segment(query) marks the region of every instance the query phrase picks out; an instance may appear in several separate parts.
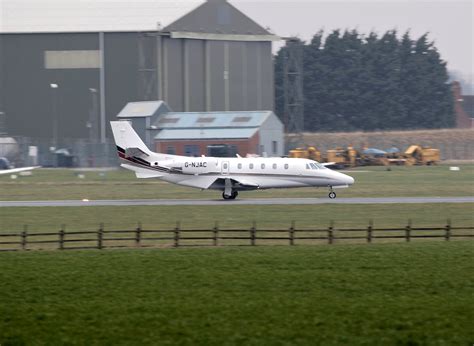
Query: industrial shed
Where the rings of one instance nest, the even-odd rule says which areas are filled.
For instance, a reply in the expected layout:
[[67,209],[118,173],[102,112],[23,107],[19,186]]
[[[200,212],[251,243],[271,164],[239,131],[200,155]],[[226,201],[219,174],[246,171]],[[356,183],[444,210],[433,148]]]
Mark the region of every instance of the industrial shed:
[[[272,41],[280,39],[253,21],[225,0],[208,0],[187,14],[164,26],[151,31],[149,26],[141,30],[121,30],[117,23],[114,30],[94,30],[91,25],[77,26],[80,30],[74,31],[64,18],[55,18],[62,23],[66,30],[60,31],[62,25],[48,26],[53,20],[44,19],[42,25],[35,25],[29,17],[22,18],[25,8],[18,7],[17,13],[11,13],[4,18],[16,16],[16,20],[0,27],[0,112],[6,119],[6,132],[11,135],[47,139],[60,146],[70,146],[75,139],[87,139],[90,143],[105,142],[110,138],[109,120],[113,120],[124,104],[130,101],[165,100],[175,111],[198,112],[227,111],[274,110]],[[153,23],[161,22],[162,11],[157,11]],[[98,2],[91,2],[89,6],[98,6]],[[88,18],[84,14],[73,18]],[[8,10],[16,4],[12,2]]]
[[[226,156],[229,152],[243,156],[255,154],[266,156],[283,156],[284,140],[283,125],[276,115],[271,111],[239,111],[217,112],[174,112],[162,101],[152,101],[150,102],[133,102],[126,105],[122,111],[118,114],[118,118],[131,121],[134,128],[147,145],[159,152],[189,156]],[[230,150],[222,152],[222,155],[217,154],[224,146]]]

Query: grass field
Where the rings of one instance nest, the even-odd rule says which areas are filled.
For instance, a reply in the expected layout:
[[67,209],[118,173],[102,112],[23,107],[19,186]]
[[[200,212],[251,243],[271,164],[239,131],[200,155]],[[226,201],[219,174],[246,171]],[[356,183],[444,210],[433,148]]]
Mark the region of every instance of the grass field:
[[473,260],[473,247],[471,242],[339,246],[180,249],[152,250],[0,253],[0,342],[1,346],[12,345],[98,344],[131,345],[159,344],[168,345],[470,345],[474,341]]
[[[8,176],[0,176],[0,200],[35,200],[66,199],[129,199],[146,198],[155,199],[184,198],[188,199],[199,198],[221,198],[219,191],[205,191],[173,185],[153,179],[136,179],[133,173],[122,169],[104,172],[79,172],[74,170],[46,169],[39,169],[34,171],[32,176],[23,177],[13,180]],[[347,172],[357,180],[351,188],[338,190],[338,197],[375,197],[398,196],[474,196],[474,165],[462,165],[460,171],[449,171],[449,166],[441,165],[439,166],[404,167],[392,167],[392,171],[388,171],[383,167],[365,167]],[[262,198],[271,197],[275,198],[294,197],[317,197],[326,198],[328,192],[326,188],[301,188],[297,189],[288,189],[242,192],[238,198]],[[79,174],[83,175],[84,179],[78,178]]]
[[447,204],[390,204],[368,205],[311,205],[239,206],[226,205],[217,207],[213,206],[153,206],[111,207],[24,207],[0,208],[1,217],[0,232],[13,231],[21,231],[24,224],[28,225],[30,231],[56,231],[65,223],[67,231],[78,230],[96,230],[102,222],[107,229],[134,229],[140,221],[144,228],[172,229],[179,220],[183,228],[212,229],[216,220],[221,228],[251,227],[254,220],[259,228],[284,229],[289,228],[291,221],[295,221],[298,228],[319,227],[327,227],[332,220],[336,227],[354,227],[367,226],[371,219],[377,227],[402,227],[411,219],[414,226],[444,226],[447,219],[451,219],[454,226],[474,226],[474,205],[471,203]]
[[[353,245],[337,241],[335,246],[273,246],[245,248],[236,247],[86,251],[25,251],[0,254],[0,345],[101,344],[244,345],[359,345],[378,344],[401,345],[471,345],[474,340],[472,325],[474,314],[472,290],[474,243],[470,241],[437,242],[433,240],[399,244]],[[96,230],[101,222],[108,229],[134,229],[140,221],[144,228],[172,228],[178,220],[183,228],[212,229],[216,220],[221,228],[250,227],[255,220],[258,228],[286,229],[294,219],[298,228],[325,227],[333,220],[337,228],[366,226],[371,219],[376,227],[401,227],[411,218],[413,226],[443,226],[449,217],[455,225],[470,226],[474,224],[474,203],[454,204],[293,205],[239,206],[184,206],[0,208],[0,232],[22,231],[24,223],[29,225],[29,231],[58,231],[63,223],[67,231]],[[0,175],[0,200],[159,198],[220,198],[220,192],[193,190],[153,180],[137,180],[132,173],[121,170],[98,172],[80,172],[86,178],[79,178],[77,171],[39,169],[31,176],[14,179]],[[356,179],[356,186],[338,192],[339,197],[426,196],[474,196],[474,165],[463,165],[458,172],[449,171],[448,166],[426,167],[395,167],[389,172],[378,166],[351,173]],[[326,189],[304,189],[259,191],[242,193],[241,198],[327,197]]]

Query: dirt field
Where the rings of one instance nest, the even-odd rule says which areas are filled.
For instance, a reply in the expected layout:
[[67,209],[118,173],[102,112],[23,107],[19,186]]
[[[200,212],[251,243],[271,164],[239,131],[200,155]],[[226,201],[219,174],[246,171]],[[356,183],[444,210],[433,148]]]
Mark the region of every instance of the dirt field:
[[320,150],[324,151],[331,148],[353,145],[356,149],[360,149],[365,145],[382,149],[387,149],[394,146],[404,151],[409,145],[414,144],[425,146],[429,146],[441,149],[441,158],[444,160],[474,160],[474,130],[470,129],[446,129],[442,130],[395,131],[366,132],[328,133],[304,133],[301,135],[287,135],[288,145],[290,149],[299,146],[310,145],[315,146]]

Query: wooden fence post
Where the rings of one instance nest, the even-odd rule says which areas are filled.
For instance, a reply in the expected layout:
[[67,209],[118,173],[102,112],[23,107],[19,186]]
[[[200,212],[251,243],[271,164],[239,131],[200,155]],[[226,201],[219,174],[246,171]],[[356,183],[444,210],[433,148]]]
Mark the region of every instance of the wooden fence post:
[[219,230],[218,223],[216,220],[215,223],[213,230],[213,246],[217,246],[218,244],[218,234]]
[[451,232],[451,219],[447,219],[447,223],[445,227],[445,240],[448,241],[450,240]]
[[332,219],[330,222],[330,225],[328,229],[328,244],[333,244],[333,238],[334,240],[333,236],[334,222]]
[[408,221],[407,227],[406,225],[405,230],[405,236],[406,242],[410,242],[411,232],[412,222],[410,218]]
[[373,224],[373,220],[370,220],[369,223],[369,225],[367,229],[367,242],[370,243],[372,242],[372,238]]
[[256,242],[256,223],[254,220],[252,226],[250,230],[250,235],[251,245],[253,246],[257,245],[255,244]]
[[289,243],[290,245],[294,245],[294,238],[295,226],[295,222],[296,221],[292,220],[291,225],[289,231]]
[[136,247],[140,247],[141,245],[141,232],[142,226],[140,222],[139,221],[136,229],[135,232],[135,245]]
[[176,226],[174,230],[174,247],[179,247],[180,231],[180,223],[181,222],[177,221]]
[[97,247],[99,250],[103,249],[103,234],[104,226],[102,222],[99,227],[99,229],[97,233]]
[[28,229],[28,225],[24,225],[23,230],[23,232],[21,234],[21,246],[22,250],[26,250],[27,248],[27,239]]
[[59,232],[59,249],[62,250],[64,249],[64,244],[65,230],[65,226],[63,223]]

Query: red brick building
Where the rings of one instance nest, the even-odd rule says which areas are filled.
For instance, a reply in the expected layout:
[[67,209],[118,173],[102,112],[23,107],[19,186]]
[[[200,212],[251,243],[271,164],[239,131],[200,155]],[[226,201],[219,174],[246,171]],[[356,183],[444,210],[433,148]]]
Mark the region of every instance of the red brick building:
[[455,106],[456,124],[456,128],[474,128],[474,95],[462,95],[461,87],[459,82],[456,81],[452,83],[452,89],[454,97]]
[[154,136],[156,151],[165,153],[189,156],[220,156],[213,153],[212,149],[225,146],[230,150],[227,151],[233,155],[237,154],[244,156],[252,154],[274,156],[282,156],[284,148],[283,125],[272,111],[243,111],[241,112],[170,112],[161,115],[155,123],[158,133]]

